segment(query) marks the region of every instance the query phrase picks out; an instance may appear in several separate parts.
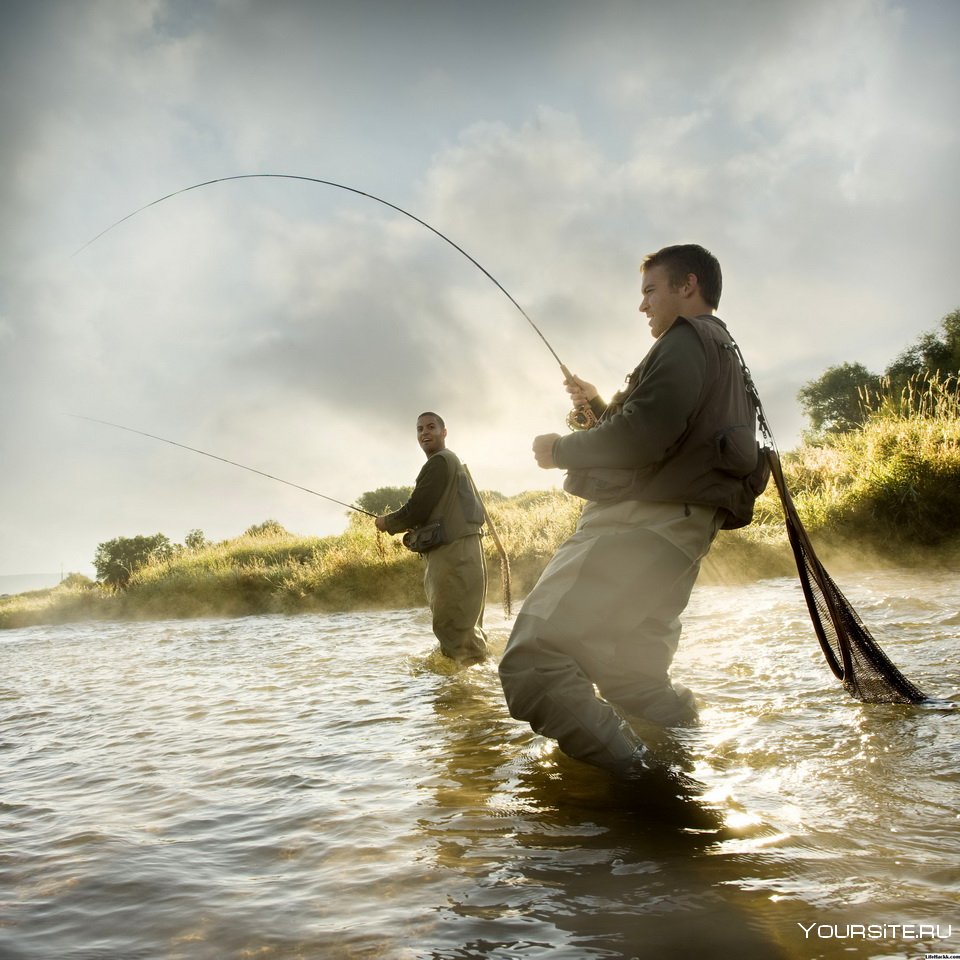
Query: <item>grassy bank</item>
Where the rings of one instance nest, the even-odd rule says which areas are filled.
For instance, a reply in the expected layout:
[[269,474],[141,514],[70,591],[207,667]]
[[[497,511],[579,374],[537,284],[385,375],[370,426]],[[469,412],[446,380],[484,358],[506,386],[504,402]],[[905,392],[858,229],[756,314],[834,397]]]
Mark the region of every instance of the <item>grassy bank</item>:
[[[423,560],[403,547],[400,538],[377,533],[370,519],[353,513],[343,534],[325,537],[302,537],[276,532],[267,524],[267,533],[248,535],[190,550],[184,550],[169,559],[148,564],[133,574],[126,590],[111,590],[76,576],[57,587],[0,599],[0,628],[89,619],[145,619],[396,608],[423,605]],[[488,509],[509,557],[513,596],[520,597],[529,590],[549,556],[575,526],[581,502],[561,492],[536,492],[499,500],[491,498]],[[489,599],[495,602],[503,599],[500,557],[490,536],[483,539],[490,578]]]
[[[144,619],[391,608],[423,605],[422,561],[402,547],[399,538],[377,535],[369,518],[352,515],[345,533],[325,538],[301,537],[270,532],[242,537],[190,550],[138,570],[124,591],[111,591],[76,576],[55,588],[0,599],[0,628],[89,619]],[[923,397],[871,398],[874,413],[863,429],[820,439],[782,457],[789,489],[822,560],[834,571],[850,566],[955,563],[960,557],[960,435],[956,382],[935,383]],[[556,547],[573,531],[582,502],[558,490],[491,499],[488,508],[510,559],[514,602],[525,596]],[[757,503],[755,523],[741,530],[722,533],[705,563],[700,582],[733,583],[764,577],[793,575],[795,569],[786,538],[778,496],[772,484]],[[501,601],[500,561],[491,537],[484,542],[490,574],[490,601]]]

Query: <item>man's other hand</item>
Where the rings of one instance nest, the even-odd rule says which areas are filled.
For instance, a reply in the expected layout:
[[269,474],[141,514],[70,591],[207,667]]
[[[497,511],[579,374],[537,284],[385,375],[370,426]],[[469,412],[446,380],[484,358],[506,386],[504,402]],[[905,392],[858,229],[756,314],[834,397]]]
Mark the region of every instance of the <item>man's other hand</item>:
[[556,467],[553,457],[553,448],[556,441],[560,438],[560,434],[554,433],[534,437],[532,448],[537,464],[542,468],[547,469]]

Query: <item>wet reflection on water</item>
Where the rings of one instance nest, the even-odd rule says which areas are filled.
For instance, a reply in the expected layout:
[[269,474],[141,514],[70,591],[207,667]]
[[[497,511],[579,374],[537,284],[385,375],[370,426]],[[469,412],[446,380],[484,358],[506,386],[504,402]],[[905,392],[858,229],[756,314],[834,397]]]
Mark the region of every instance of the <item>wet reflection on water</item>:
[[[530,955],[584,957],[654,956],[687,948],[749,949],[751,957],[783,956],[762,929],[764,921],[713,888],[721,877],[704,855],[726,830],[707,802],[676,801],[666,782],[654,794],[648,786],[626,786],[564,756],[543,741],[517,736],[516,727],[490,710],[491,689],[474,676],[439,694],[436,706],[447,737],[447,755],[425,788],[434,791],[430,810],[443,816],[420,820],[437,865],[455,873],[458,889],[439,918],[432,945],[436,956]],[[482,922],[483,938],[464,943],[458,917]],[[503,741],[513,736],[515,750],[504,760]]]
[[[506,714],[493,662],[456,673],[437,656],[424,612],[41,628],[0,633],[3,784],[0,792],[0,955],[6,960],[63,957],[266,958],[602,958],[711,955],[763,958],[909,957],[960,950],[957,713],[859,704],[846,697],[825,666],[793,582],[773,581],[746,587],[697,590],[675,672],[703,698],[702,724],[683,731],[640,730],[679,779],[627,787],[566,757]],[[959,686],[954,640],[958,617],[951,579],[899,574],[864,576],[846,591],[894,661],[931,694],[950,694]],[[910,939],[890,924],[936,924],[936,935]],[[501,648],[510,625],[489,611]],[[883,929],[871,939],[856,931],[871,924]]]

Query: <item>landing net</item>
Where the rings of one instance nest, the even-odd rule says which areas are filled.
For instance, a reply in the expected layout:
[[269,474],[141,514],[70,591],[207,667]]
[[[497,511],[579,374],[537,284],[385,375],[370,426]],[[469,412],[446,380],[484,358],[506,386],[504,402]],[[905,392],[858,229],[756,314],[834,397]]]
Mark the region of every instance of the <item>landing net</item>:
[[823,653],[831,670],[851,696],[863,702],[916,704],[931,701],[920,689],[903,675],[885,654],[861,620],[854,608],[837,586],[818,558],[798,514],[786,484],[775,442],[750,373],[738,346],[734,342],[733,347],[741,364],[747,388],[755,404],[760,429],[768,445],[763,448],[783,507],[787,534],[794,556],[808,611]]
[[918,687],[904,676],[885,654],[861,620],[854,608],[837,586],[816,555],[796,510],[784,479],[778,454],[773,450],[767,450],[767,456],[784,511],[788,538],[796,561],[798,573],[810,616],[822,650],[830,668],[851,696],[864,702],[917,704],[929,699]]

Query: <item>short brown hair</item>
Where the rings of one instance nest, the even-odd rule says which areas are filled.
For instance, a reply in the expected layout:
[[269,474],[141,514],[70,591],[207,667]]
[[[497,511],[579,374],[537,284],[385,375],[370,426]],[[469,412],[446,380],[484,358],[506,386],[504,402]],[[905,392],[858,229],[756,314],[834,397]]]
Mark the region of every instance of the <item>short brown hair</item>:
[[431,411],[427,411],[420,414],[417,419],[428,416],[434,418],[442,429],[445,429],[445,424],[442,417],[435,413]]
[[704,299],[711,308],[716,309],[719,304],[722,288],[722,275],[719,263],[713,255],[703,247],[695,244],[685,244],[665,247],[655,253],[647,255],[643,260],[642,269],[655,266],[664,266],[671,285],[676,288],[682,285],[690,273],[697,277],[700,291]]

